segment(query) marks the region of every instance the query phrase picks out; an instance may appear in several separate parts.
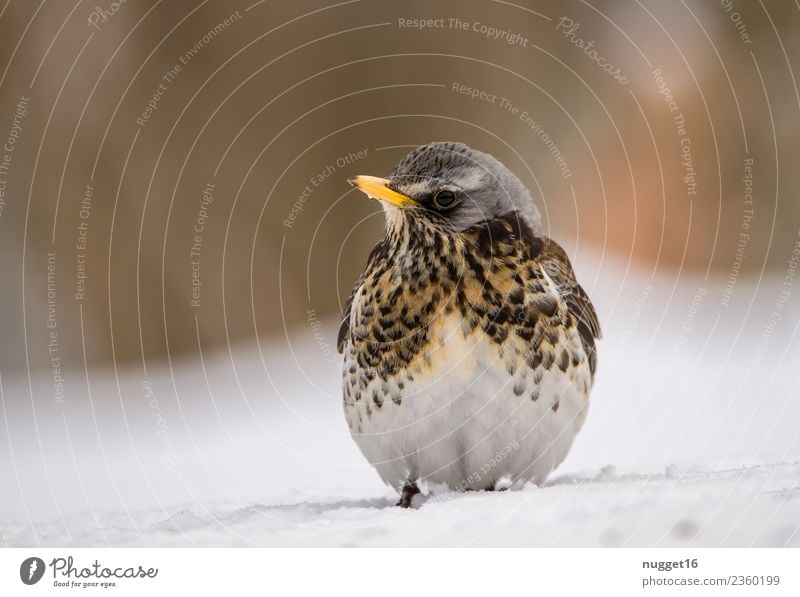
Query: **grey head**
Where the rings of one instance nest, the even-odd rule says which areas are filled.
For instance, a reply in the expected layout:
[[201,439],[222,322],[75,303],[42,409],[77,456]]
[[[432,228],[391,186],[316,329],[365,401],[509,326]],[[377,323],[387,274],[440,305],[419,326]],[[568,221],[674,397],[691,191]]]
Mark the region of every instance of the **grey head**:
[[[493,156],[457,142],[433,142],[414,149],[395,166],[388,180],[388,187],[413,200],[413,203],[399,207],[414,207],[417,217],[428,217],[449,230],[458,232],[502,216],[515,215],[525,222],[536,237],[542,235],[541,216],[527,189],[511,171]],[[397,207],[390,202],[388,212]]]

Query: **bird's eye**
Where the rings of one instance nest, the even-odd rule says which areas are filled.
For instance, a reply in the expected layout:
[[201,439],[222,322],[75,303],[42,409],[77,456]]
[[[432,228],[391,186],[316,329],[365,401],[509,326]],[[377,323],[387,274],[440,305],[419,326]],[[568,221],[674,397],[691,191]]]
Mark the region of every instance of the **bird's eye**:
[[447,190],[440,190],[434,195],[433,200],[434,205],[437,209],[444,210],[453,207],[457,202],[457,196],[453,191]]

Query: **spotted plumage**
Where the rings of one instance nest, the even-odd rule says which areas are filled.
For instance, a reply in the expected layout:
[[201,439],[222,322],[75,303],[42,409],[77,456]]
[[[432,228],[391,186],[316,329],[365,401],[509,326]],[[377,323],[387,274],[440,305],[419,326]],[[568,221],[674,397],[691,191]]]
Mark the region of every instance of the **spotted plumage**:
[[444,484],[455,490],[493,489],[504,484],[517,487],[529,480],[539,483],[563,460],[586,416],[589,394],[596,366],[595,339],[601,335],[595,311],[576,279],[564,250],[542,233],[538,212],[521,182],[494,158],[458,143],[434,143],[416,149],[399,163],[388,180],[357,176],[353,183],[385,204],[387,229],[385,238],[376,245],[346,305],[339,336],[339,350],[344,353],[343,390],[346,421],[358,446],[383,479],[402,493],[400,505],[409,506],[419,482]]

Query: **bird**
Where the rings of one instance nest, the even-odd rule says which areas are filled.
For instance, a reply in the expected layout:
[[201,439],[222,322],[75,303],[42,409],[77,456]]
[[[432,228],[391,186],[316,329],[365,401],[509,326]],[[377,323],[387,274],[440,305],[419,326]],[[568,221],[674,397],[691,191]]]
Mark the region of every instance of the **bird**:
[[458,142],[432,142],[412,149],[385,178],[360,175],[348,180],[354,187],[382,203],[386,233],[369,254],[366,265],[344,305],[337,346],[342,357],[342,388],[345,419],[357,446],[382,479],[400,495],[397,505],[408,508],[420,490],[441,487],[460,492],[518,489],[530,482],[540,485],[565,458],[585,420],[597,364],[596,341],[602,337],[598,316],[587,294],[577,281],[566,251],[544,233],[541,215],[525,185],[495,157]]

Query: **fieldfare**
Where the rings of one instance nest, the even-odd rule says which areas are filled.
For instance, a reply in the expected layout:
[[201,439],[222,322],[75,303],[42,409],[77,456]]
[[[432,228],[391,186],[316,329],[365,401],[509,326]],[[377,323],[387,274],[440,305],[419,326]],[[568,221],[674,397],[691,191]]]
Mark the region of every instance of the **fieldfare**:
[[344,412],[352,437],[382,479],[401,494],[399,505],[408,507],[420,484],[443,484],[456,491],[518,488],[529,480],[540,484],[563,461],[585,419],[596,366],[595,341],[601,334],[596,312],[583,288],[578,284],[565,251],[543,233],[540,214],[523,183],[497,159],[459,143],[439,142],[417,147],[397,164],[388,179],[357,175],[350,182],[369,196],[383,202],[386,235],[371,251],[365,269],[346,303],[337,346],[344,356],[343,375]]

